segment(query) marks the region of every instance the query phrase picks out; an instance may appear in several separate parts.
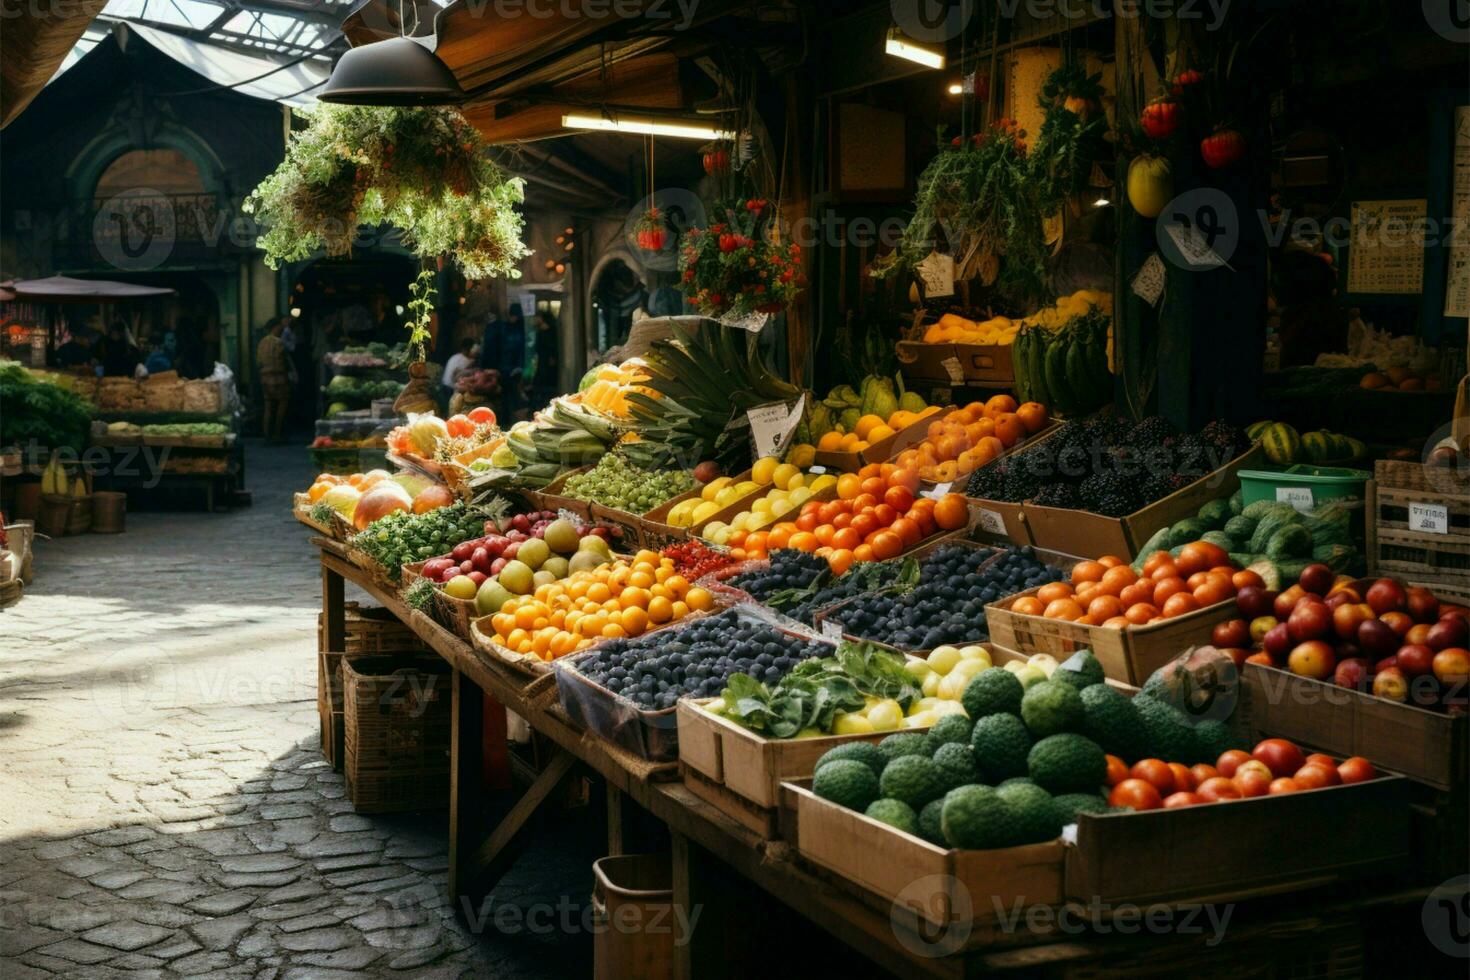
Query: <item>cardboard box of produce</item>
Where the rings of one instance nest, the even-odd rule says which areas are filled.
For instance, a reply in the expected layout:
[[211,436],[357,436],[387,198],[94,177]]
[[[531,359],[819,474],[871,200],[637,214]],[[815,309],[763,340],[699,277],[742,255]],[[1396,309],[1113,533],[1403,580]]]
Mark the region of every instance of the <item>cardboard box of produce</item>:
[[828,469],[854,473],[865,465],[890,461],[900,452],[923,441],[929,425],[955,409],[931,405],[924,410],[916,420],[890,436],[872,443],[865,449],[859,452],[816,451],[815,463]]
[[1230,496],[1239,486],[1238,472],[1244,468],[1258,467],[1265,462],[1264,450],[1258,443],[1229,463],[1176,492],[1150,504],[1127,517],[1113,518],[1078,510],[1049,507],[1026,503],[1022,507],[1031,542],[1039,547],[1091,555],[1115,555],[1130,561],[1156,531],[1196,514],[1206,501]]
[[935,344],[906,340],[898,342],[896,354],[904,375],[916,380],[935,381],[951,384],[974,383],[986,383],[998,386],[1011,384],[1016,380],[1011,345],[987,345],[940,343]]
[[[1065,846],[1061,840],[986,851],[946,849],[812,794],[809,780],[783,782],[783,806],[796,810],[797,850],[801,857],[836,874],[925,921],[939,925],[960,921],[987,921],[1017,906],[1056,905],[1062,902]],[[1153,868],[1152,862],[1138,862],[1138,867]]]
[[1330,884],[1335,881],[1407,871],[1411,847],[1407,779],[1387,775],[1377,780],[1212,804],[1100,815],[1080,813],[1075,843],[1066,849],[1066,895],[1075,901],[1111,904],[1229,900]]
[[1241,678],[1248,693],[1251,726],[1262,735],[1279,736],[1341,756],[1359,755],[1409,778],[1446,791],[1464,788],[1470,780],[1470,717],[1398,702],[1262,664],[1246,663]]

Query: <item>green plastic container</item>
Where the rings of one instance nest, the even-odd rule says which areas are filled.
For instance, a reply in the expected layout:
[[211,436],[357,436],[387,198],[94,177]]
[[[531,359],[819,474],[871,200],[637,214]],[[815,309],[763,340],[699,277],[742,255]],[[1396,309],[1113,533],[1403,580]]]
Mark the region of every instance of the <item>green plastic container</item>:
[[1303,464],[1296,464],[1283,471],[1240,470],[1238,475],[1241,484],[1244,505],[1263,500],[1287,502],[1301,510],[1311,510],[1331,501],[1363,499],[1365,495],[1365,482],[1372,478],[1371,472],[1354,469]]

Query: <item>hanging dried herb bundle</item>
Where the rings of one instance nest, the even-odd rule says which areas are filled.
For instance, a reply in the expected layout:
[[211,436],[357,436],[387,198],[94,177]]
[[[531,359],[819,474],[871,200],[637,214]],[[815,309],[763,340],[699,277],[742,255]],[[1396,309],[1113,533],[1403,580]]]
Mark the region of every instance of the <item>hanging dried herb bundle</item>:
[[306,258],[319,249],[334,257],[350,253],[359,225],[390,224],[401,232],[405,244],[423,259],[450,254],[468,278],[518,277],[517,262],[530,253],[521,240],[523,221],[515,206],[523,200],[522,180],[505,175],[487,156],[481,136],[454,108],[347,106],[322,105],[313,111],[309,127],[293,136],[284,162],[259,185],[245,204],[245,211],[257,214],[267,229],[257,240],[271,266]]

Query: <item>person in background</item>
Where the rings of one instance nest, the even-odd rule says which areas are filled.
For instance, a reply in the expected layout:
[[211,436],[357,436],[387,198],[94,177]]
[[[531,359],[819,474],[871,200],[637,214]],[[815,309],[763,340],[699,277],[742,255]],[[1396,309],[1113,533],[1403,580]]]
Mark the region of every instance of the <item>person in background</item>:
[[293,318],[284,314],[279,318],[284,324],[281,336],[281,340],[286,349],[289,354],[294,354],[297,347],[297,340],[293,323]]
[[166,342],[154,343],[148,356],[144,362],[144,368],[148,374],[152,374],[172,370],[174,361],[169,357],[166,347]]
[[267,332],[257,346],[256,361],[260,376],[263,405],[263,429],[265,437],[271,442],[281,442],[286,414],[292,393],[288,353],[281,338],[285,328],[284,318],[278,317],[268,324]]
[[501,369],[499,358],[501,338],[504,326],[496,313],[492,311],[488,314],[479,345],[478,367]]
[[502,380],[502,417],[515,420],[525,417],[526,385],[527,335],[522,309],[519,304],[511,304],[501,337],[500,364],[496,365],[500,371]]
[[86,367],[94,363],[93,336],[90,330],[78,329],[66,342],[57,348],[53,356],[56,366],[64,368]]
[[533,320],[535,365],[532,386],[532,400],[535,406],[545,406],[559,392],[559,333],[557,321],[548,311],[538,311]]
[[445,392],[445,398],[452,396],[457,380],[462,373],[476,365],[474,356],[476,345],[473,336],[466,336],[460,340],[458,351],[449,357],[441,378],[441,384]]
[[140,362],[138,351],[129,337],[127,327],[119,317],[113,320],[109,327],[102,355],[103,372],[105,376],[132,376]]
[[206,367],[206,356],[201,326],[198,320],[191,318],[181,318],[175,331],[177,350],[175,365],[183,377],[194,379],[205,377],[211,373],[212,365]]

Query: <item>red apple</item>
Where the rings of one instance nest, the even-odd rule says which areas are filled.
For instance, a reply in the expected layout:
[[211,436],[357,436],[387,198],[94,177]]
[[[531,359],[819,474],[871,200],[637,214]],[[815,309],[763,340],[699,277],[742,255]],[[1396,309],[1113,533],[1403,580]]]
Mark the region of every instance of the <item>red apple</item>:
[[473,551],[470,559],[474,569],[484,573],[489,574],[491,565],[493,558],[484,547],[478,547]]
[[1470,625],[1470,608],[1462,605],[1447,603],[1442,602],[1440,608],[1440,618],[1442,619],[1448,616],[1455,616]]
[[1340,659],[1334,673],[1333,682],[1339,686],[1355,690],[1366,690],[1369,667],[1368,660],[1358,657]]
[[1328,595],[1324,601],[1328,608],[1334,611],[1344,605],[1352,605],[1354,600],[1351,595],[1346,592],[1337,592]]
[[1364,599],[1380,617],[1387,612],[1404,610],[1407,600],[1404,587],[1395,580],[1387,578],[1379,578],[1369,588]]
[[1433,628],[1433,624],[1420,622],[1416,624],[1409,629],[1404,638],[1405,643],[1411,645],[1428,645],[1428,639],[1430,632]]
[[1336,655],[1331,646],[1320,640],[1309,640],[1299,644],[1292,649],[1289,655],[1287,665],[1290,671],[1299,675],[1321,680],[1332,676],[1337,664]]
[[472,560],[466,559],[458,566],[460,573],[466,575],[475,570],[474,564]]
[[1329,598],[1338,595],[1349,595],[1349,600],[1355,603],[1363,601],[1361,591],[1350,577],[1344,576],[1338,576],[1328,594]]
[[1305,765],[1291,776],[1302,789],[1316,789],[1338,784],[1342,781],[1335,767],[1318,764]]
[[1280,738],[1268,738],[1257,744],[1252,751],[1252,757],[1266,765],[1277,778],[1289,777],[1304,765],[1304,755],[1296,745],[1288,740]]
[[1395,666],[1383,668],[1375,674],[1372,687],[1372,692],[1375,696],[1395,701],[1402,702],[1406,701],[1408,692],[1408,683],[1402,671]]
[[1410,586],[1406,591],[1406,601],[1407,611],[1416,623],[1432,623],[1438,618],[1440,602],[1430,589],[1419,586]]
[[488,576],[484,573],[477,570],[468,574],[468,576],[474,583],[477,588],[485,582]]
[[507,562],[514,560],[518,554],[521,546],[521,542],[512,540],[503,549],[500,557],[504,558]]
[[1245,619],[1232,619],[1217,624],[1212,631],[1212,644],[1219,648],[1242,647],[1251,645],[1250,630],[1249,625]]
[[1370,619],[1360,622],[1357,633],[1357,643],[1368,657],[1381,658],[1392,655],[1401,644],[1400,636],[1385,623],[1377,619]]
[[1470,628],[1467,628],[1465,621],[1454,615],[1445,615],[1429,629],[1426,644],[1437,651],[1452,647],[1463,646],[1470,635]]
[[495,559],[491,564],[490,575],[498,575],[509,562],[511,560],[503,556]]
[[456,562],[462,562],[470,558],[476,545],[475,541],[465,541],[454,546],[450,553],[450,557]]
[[1243,616],[1249,619],[1253,619],[1272,614],[1276,593],[1257,585],[1247,585],[1239,590],[1236,595],[1237,607]]
[[1304,568],[1299,578],[1299,583],[1306,591],[1319,596],[1325,596],[1334,583],[1334,573],[1326,564],[1314,563]]
[[1286,623],[1278,623],[1265,634],[1262,640],[1262,645],[1265,651],[1275,659],[1280,660],[1284,659],[1291,649],[1292,641]]
[[1463,684],[1470,678],[1470,650],[1459,647],[1451,647],[1439,651],[1432,657],[1432,671],[1435,677],[1446,685]]
[[1398,611],[1389,611],[1380,614],[1379,619],[1387,625],[1397,634],[1401,641],[1406,636],[1409,629],[1414,625],[1414,621],[1407,613]]
[[1273,602],[1273,612],[1278,620],[1287,620],[1298,601],[1306,595],[1305,590],[1299,585],[1294,585],[1279,594]]
[[1332,624],[1331,614],[1320,600],[1314,599],[1301,602],[1295,607],[1287,621],[1289,635],[1295,643],[1318,639],[1328,635]]
[[1373,618],[1371,610],[1365,605],[1344,602],[1332,611],[1333,628],[1340,639],[1350,640],[1356,637],[1360,624]]
[[1435,652],[1425,645],[1405,645],[1399,649],[1395,655],[1396,666],[1409,678],[1413,678],[1429,674],[1432,669]]
[[1280,622],[1273,616],[1265,615],[1255,618],[1250,622],[1249,633],[1252,642],[1256,644],[1261,643],[1265,635]]

